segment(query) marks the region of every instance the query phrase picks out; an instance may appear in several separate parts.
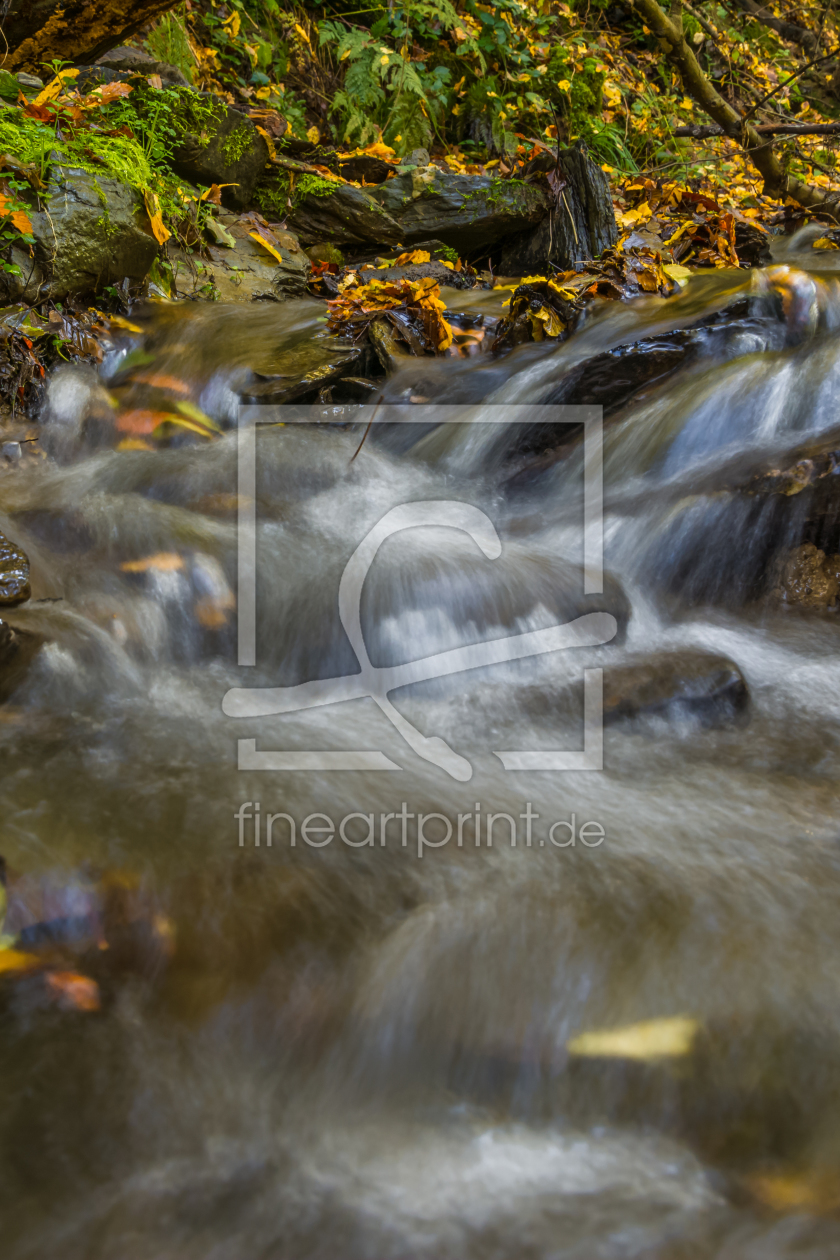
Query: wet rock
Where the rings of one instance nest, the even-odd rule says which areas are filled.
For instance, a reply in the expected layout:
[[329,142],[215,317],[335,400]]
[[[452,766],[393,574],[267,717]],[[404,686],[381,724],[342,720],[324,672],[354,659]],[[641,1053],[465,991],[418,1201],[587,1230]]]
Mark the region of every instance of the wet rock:
[[[239,209],[245,208],[251,200],[257,179],[264,169],[269,157],[268,145],[250,118],[229,106],[217,101],[208,117],[202,114],[195,131],[185,128],[173,151],[171,164],[176,173],[196,184],[208,185],[213,183],[230,185],[221,191],[224,204]],[[202,107],[206,106],[206,100],[196,94]]]
[[0,620],[0,703],[6,702],[23,681],[31,663],[43,643],[41,637],[21,631],[14,630],[4,622]]
[[389,180],[371,194],[400,227],[399,239],[406,245],[434,237],[466,254],[489,249],[504,238],[533,226],[546,217],[549,205],[547,195],[536,186],[482,176],[460,175],[430,167],[417,169]]
[[349,184],[339,184],[329,191],[325,183],[325,190],[319,193],[309,192],[301,198],[287,216],[287,224],[298,236],[302,244],[307,246],[327,241],[339,248],[369,244],[397,246],[403,239],[403,229],[386,208],[366,190],[356,188]]
[[562,185],[558,206],[536,226],[504,245],[495,270],[504,275],[520,275],[544,272],[551,262],[565,270],[578,262],[596,257],[618,241],[618,231],[607,177],[598,165],[589,158],[585,145],[579,141],[574,147],[561,151],[557,160],[550,154],[541,157],[547,175],[556,170]]
[[394,329],[386,318],[381,317],[376,319],[369,325],[368,336],[381,365],[386,373],[391,373],[403,365],[406,359],[411,357],[411,351],[395,334]]
[[49,380],[45,404],[42,414],[41,447],[60,463],[67,463],[78,455],[113,445],[115,410],[114,401],[91,366],[79,364],[66,364],[56,370]]
[[177,67],[169,63],[158,61],[143,50],[126,46],[122,46],[110,50],[97,59],[96,66],[116,71],[129,71],[146,75],[158,75],[164,84],[176,86],[189,86],[187,79]]
[[262,246],[249,235],[254,226],[229,217],[218,223],[212,221],[232,242],[232,246],[215,244],[208,247],[209,261],[202,262],[181,250],[171,250],[177,294],[181,296],[202,297],[215,295],[224,302],[247,302],[263,299],[279,301],[305,294],[310,261],[293,233],[275,229],[273,234],[277,238],[282,259],[281,264]]
[[700,650],[684,649],[646,657],[628,658],[624,665],[607,668],[604,673],[604,719],[607,724],[626,718],[683,715],[697,718],[710,725],[726,723],[746,710],[749,700],[747,685],[738,667],[730,659]]
[[794,549],[782,558],[777,582],[771,594],[781,603],[814,610],[833,611],[838,608],[838,591],[840,587],[840,554],[828,555],[811,543],[806,543]]
[[13,246],[11,258],[21,268],[21,275],[4,274],[3,281],[12,300],[34,303],[47,298],[58,301],[73,293],[92,293],[109,284],[120,283],[126,278],[135,283],[144,280],[159,252],[143,200],[131,187],[117,180],[66,167],[53,167],[47,210],[30,212],[35,242],[33,259],[26,245]]
[[323,338],[279,353],[276,357],[272,373],[254,373],[255,380],[241,390],[242,403],[279,405],[303,399],[310,395],[315,398],[321,389],[362,370],[368,356],[368,347],[348,345],[333,338]]
[[0,606],[11,607],[26,601],[30,596],[30,571],[29,560],[20,548],[0,533]]

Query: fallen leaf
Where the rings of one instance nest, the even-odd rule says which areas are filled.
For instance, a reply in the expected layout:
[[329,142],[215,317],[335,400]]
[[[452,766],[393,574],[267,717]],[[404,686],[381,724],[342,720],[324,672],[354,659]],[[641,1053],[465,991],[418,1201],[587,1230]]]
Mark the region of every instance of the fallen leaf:
[[682,1057],[690,1053],[696,1036],[700,1028],[700,1022],[689,1016],[675,1016],[646,1021],[614,1029],[581,1033],[568,1042],[566,1048],[569,1054],[582,1057],[599,1058],[617,1058],[646,1061],[662,1058]]
[[417,249],[419,250],[408,251],[401,254],[396,258],[396,266],[404,266],[412,264],[422,264],[430,261],[430,255],[429,251]]
[[37,968],[42,965],[42,960],[36,955],[9,948],[10,949],[0,949],[0,975],[7,974],[21,974]]
[[171,233],[164,224],[157,195],[147,188],[144,192],[144,199],[153,234],[159,245],[163,245],[170,238]]
[[103,104],[107,104],[113,101],[128,96],[133,90],[132,85],[122,82],[113,82],[115,83],[105,84],[95,90],[92,94],[98,97]]
[[282,263],[283,259],[281,253],[258,232],[252,230],[248,235],[272,255],[276,259],[278,263]]
[[152,570],[167,572],[178,571],[184,569],[184,560],[179,554],[171,552],[158,553],[136,560],[123,562],[120,566],[121,571],[129,573],[143,573]]
[[58,97],[64,89],[64,80],[71,80],[78,76],[80,70],[76,69],[61,70],[58,75],[45,87],[32,103],[36,107],[41,106],[50,101]]
[[65,1009],[73,1009],[85,1012],[94,1012],[101,1009],[100,991],[95,981],[78,973],[67,971],[48,972],[46,978],[47,988],[51,996]]

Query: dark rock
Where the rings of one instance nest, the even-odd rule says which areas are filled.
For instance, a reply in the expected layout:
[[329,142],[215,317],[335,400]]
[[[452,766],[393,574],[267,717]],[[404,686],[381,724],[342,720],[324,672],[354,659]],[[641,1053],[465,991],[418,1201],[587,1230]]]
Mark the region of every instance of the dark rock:
[[0,534],[0,605],[10,607],[22,603],[30,598],[30,568],[28,558],[16,545]]
[[280,405],[303,399],[308,395],[316,398],[320,390],[363,368],[367,355],[367,347],[348,344],[333,338],[323,338],[280,352],[276,357],[272,373],[254,373],[255,381],[241,389],[242,403]]
[[145,75],[159,75],[163,83],[178,86],[189,86],[188,81],[182,72],[172,64],[158,61],[142,50],[126,46],[122,46],[110,50],[97,60],[96,65],[115,71],[128,71]]
[[143,200],[131,187],[117,180],[65,167],[53,167],[49,188],[48,210],[29,212],[35,240],[34,259],[25,244],[12,248],[12,259],[21,269],[21,276],[4,275],[3,280],[12,299],[34,303],[47,298],[57,301],[72,293],[90,293],[126,278],[137,283],[145,278],[158,253]]
[[618,232],[607,177],[598,165],[589,158],[585,145],[579,141],[574,147],[560,151],[558,165],[560,178],[565,181],[557,207],[532,230],[507,243],[501,253],[495,269],[502,275],[542,274],[551,262],[565,270],[577,263],[596,257],[618,241]]
[[307,246],[327,241],[338,248],[367,244],[397,246],[403,239],[403,229],[383,206],[365,190],[356,188],[349,184],[340,184],[324,196],[310,192],[301,198],[287,216],[287,224],[298,236],[303,245]]
[[15,76],[20,89],[26,97],[30,98],[38,95],[43,90],[44,84],[43,80],[39,76],[24,72],[18,72]]
[[533,185],[480,176],[454,174],[431,167],[412,171],[389,180],[371,194],[390,216],[399,223],[399,239],[406,245],[432,237],[457,249],[462,255],[475,255],[492,247],[504,238],[539,223],[548,213],[548,198],[543,190]]
[[405,266],[377,269],[374,277],[378,280],[399,281],[403,279],[413,282],[432,277],[438,284],[459,289],[472,287],[472,280],[462,272],[457,272],[445,266],[439,261],[433,260],[427,263],[416,263]]
[[389,321],[382,316],[370,322],[368,336],[383,369],[388,373],[395,371],[407,358],[411,357],[411,352],[405,344],[398,339]]
[[339,159],[339,172],[345,179],[358,181],[373,185],[377,185],[385,181],[389,173],[395,169],[393,165],[379,158],[365,154],[353,156],[345,160]]
[[230,185],[221,192],[224,204],[243,210],[250,201],[258,178],[265,168],[269,155],[267,143],[247,116],[221,102],[215,101],[212,116],[202,119],[200,130],[193,132],[185,130],[173,151],[171,164],[176,173],[194,183],[208,185],[213,183]]
[[23,680],[33,659],[44,641],[38,636],[14,630],[4,622],[0,620],[0,703],[6,702]]
[[623,665],[604,669],[604,721],[608,724],[627,718],[642,716],[662,716],[689,715],[711,725],[727,723],[747,708],[749,700],[747,685],[738,667],[727,658],[695,649],[683,649],[646,657],[628,658]]

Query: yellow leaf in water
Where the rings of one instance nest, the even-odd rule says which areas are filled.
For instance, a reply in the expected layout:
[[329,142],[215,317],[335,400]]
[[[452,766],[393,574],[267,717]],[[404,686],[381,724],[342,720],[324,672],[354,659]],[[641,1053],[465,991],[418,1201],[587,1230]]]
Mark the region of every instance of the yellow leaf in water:
[[0,975],[24,973],[40,966],[42,961],[38,956],[9,948],[0,950]]
[[137,560],[123,562],[120,566],[121,571],[129,573],[142,573],[152,570],[167,572],[178,571],[184,568],[184,560],[178,553],[164,553],[151,555]]
[[88,1012],[100,1011],[101,1004],[99,987],[95,981],[81,974],[69,971],[49,972],[46,978],[48,990],[52,998],[64,1008]]
[[814,249],[827,250],[836,250],[840,249],[840,246],[829,238],[825,237],[820,237],[811,244]]
[[679,264],[668,263],[662,265],[662,270],[671,278],[680,282],[684,281],[691,277],[693,273],[686,267]]
[[144,193],[144,199],[153,234],[161,246],[170,238],[171,234],[164,224],[157,195],[147,188]]
[[568,1042],[566,1048],[569,1054],[582,1057],[599,1058],[617,1058],[647,1061],[662,1058],[682,1057],[690,1053],[695,1038],[700,1028],[699,1020],[686,1016],[675,1016],[646,1021],[614,1029],[581,1033]]
[[119,442],[115,449],[118,451],[154,451],[156,448],[151,444],[139,438],[126,438]]
[[278,263],[282,263],[282,256],[280,252],[261,235],[255,231],[251,231],[248,235],[266,250],[276,259]]
[[531,313],[532,326],[536,334],[537,330],[535,321],[538,321],[541,326],[542,335],[554,338],[560,336],[566,327],[555,311],[543,305],[538,312]]

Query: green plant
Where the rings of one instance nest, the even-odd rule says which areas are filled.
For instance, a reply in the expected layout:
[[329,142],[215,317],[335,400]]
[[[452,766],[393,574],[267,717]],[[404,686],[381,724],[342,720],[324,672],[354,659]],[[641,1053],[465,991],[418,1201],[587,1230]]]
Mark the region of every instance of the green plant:
[[178,11],[171,11],[162,15],[152,28],[144,41],[146,50],[158,60],[174,65],[181,71],[190,83],[194,82],[195,57],[190,46],[186,28],[184,6]]

